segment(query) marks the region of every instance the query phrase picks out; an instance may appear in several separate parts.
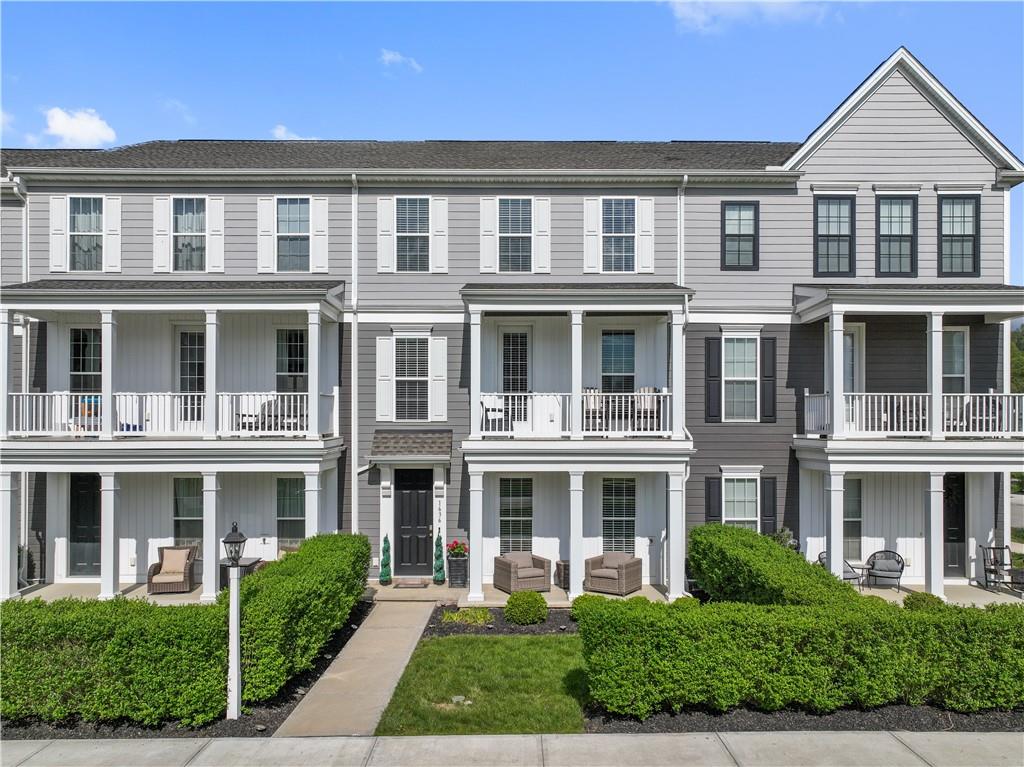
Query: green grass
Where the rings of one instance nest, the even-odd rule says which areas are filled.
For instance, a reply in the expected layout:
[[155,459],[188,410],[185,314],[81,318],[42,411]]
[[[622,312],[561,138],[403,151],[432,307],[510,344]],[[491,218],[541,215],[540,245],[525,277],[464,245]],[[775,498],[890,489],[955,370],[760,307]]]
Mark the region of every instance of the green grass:
[[490,611],[486,608],[482,607],[472,607],[442,613],[442,623],[459,623],[473,625],[485,625],[491,621]]
[[[415,651],[377,728],[377,735],[549,733],[577,733],[583,730],[582,708],[587,699],[586,684],[581,641],[575,635],[543,635],[539,636],[460,636],[428,639],[421,642]],[[452,696],[464,696],[471,704],[452,704]]]
[[1024,543],[1024,528],[1018,528],[1011,528],[1011,540],[1016,543]]

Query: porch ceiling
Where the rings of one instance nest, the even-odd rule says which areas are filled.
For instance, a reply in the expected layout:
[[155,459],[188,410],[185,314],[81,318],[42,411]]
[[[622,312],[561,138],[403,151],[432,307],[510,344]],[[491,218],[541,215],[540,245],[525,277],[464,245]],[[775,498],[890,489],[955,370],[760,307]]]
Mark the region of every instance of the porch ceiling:
[[466,463],[472,469],[486,472],[497,471],[567,472],[572,471],[607,472],[686,472],[690,456],[695,453],[692,440],[644,440],[640,439],[608,440],[466,440],[461,444]]
[[683,311],[694,291],[688,288],[665,282],[610,282],[606,283],[526,283],[520,284],[498,283],[467,283],[460,291],[469,311],[499,311],[520,312],[537,311],[634,312],[638,311],[657,312]]
[[794,285],[794,312],[798,321],[806,323],[826,318],[833,312],[864,314],[921,314],[935,312],[950,314],[983,314],[987,322],[995,322],[1024,316],[1024,286],[997,284],[947,283],[927,284],[884,284]]

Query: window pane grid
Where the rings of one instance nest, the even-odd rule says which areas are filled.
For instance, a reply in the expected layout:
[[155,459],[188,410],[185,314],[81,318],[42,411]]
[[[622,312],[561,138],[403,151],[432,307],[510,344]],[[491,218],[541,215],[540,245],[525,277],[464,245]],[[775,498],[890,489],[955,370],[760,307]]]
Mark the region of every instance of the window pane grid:
[[396,198],[396,272],[429,272],[429,198]]
[[844,484],[844,519],[843,523],[844,541],[844,559],[858,561],[862,558],[861,544],[862,538],[862,484],[860,479],[845,479]]
[[310,200],[305,198],[279,198],[277,202],[277,271],[309,271],[310,241]]
[[102,234],[103,220],[103,197],[84,198],[72,196],[69,200],[69,270],[74,271],[100,271],[102,267],[103,238]]
[[943,335],[943,391],[947,393],[965,393],[967,388],[967,336],[964,330],[944,330]]
[[500,235],[499,240],[499,271],[504,272],[530,272],[532,268],[532,238],[527,236],[512,236]]
[[511,234],[528,235],[532,234],[532,200],[526,199],[499,199],[499,234]]
[[429,272],[429,236],[419,236],[398,235],[396,245],[396,269],[400,272]]
[[307,357],[307,338],[305,329],[278,329],[276,335],[276,383],[277,393],[308,392]]
[[174,198],[173,205],[172,226],[174,267],[174,271],[203,271],[205,267],[206,237],[205,199],[197,198]]
[[943,198],[941,202],[941,222],[940,226],[941,238],[941,269],[943,273],[954,273],[971,274],[975,272],[977,255],[976,251],[977,227],[977,201],[972,198]]
[[278,546],[296,546],[303,540],[305,531],[305,487],[303,478],[285,477],[278,477],[276,483],[276,510]]
[[758,338],[724,338],[723,343],[724,349],[723,360],[724,420],[755,420],[757,416],[757,389],[758,385],[757,364],[757,352]]
[[821,273],[846,273],[851,271],[852,243],[852,200],[821,198],[816,200],[817,271]]
[[635,270],[635,199],[604,199],[602,203],[602,269],[608,272],[631,272]]
[[70,333],[70,362],[69,366],[70,380],[70,390],[74,393],[93,393],[101,391],[101,372],[102,368],[101,341],[101,331],[97,328],[71,328]]
[[756,206],[752,203],[727,203],[724,207],[723,227],[724,231],[724,265],[735,267],[753,267],[754,263],[755,240],[756,234]]
[[423,198],[396,198],[396,234],[429,234],[429,199]]
[[634,478],[602,478],[602,532],[604,552],[616,551],[634,554],[635,542],[636,482]]
[[429,373],[429,347],[427,338],[395,338],[395,412],[397,420],[427,420],[429,407],[428,377]]
[[499,484],[499,518],[500,554],[512,551],[532,551],[532,521],[533,515],[532,492],[532,478],[501,478]]
[[203,510],[202,479],[197,477],[176,477],[173,481],[173,534],[175,546],[199,546],[198,559],[202,556],[201,546],[203,534]]
[[914,228],[914,213],[915,201],[910,198],[882,198],[878,200],[879,212],[878,218],[879,236],[879,271],[885,273],[910,274],[913,270]]
[[602,334],[601,371],[602,392],[613,393],[631,393],[635,391],[635,332],[631,330],[604,330]]
[[725,477],[723,483],[723,523],[755,530],[758,530],[758,480],[754,478],[745,478]]

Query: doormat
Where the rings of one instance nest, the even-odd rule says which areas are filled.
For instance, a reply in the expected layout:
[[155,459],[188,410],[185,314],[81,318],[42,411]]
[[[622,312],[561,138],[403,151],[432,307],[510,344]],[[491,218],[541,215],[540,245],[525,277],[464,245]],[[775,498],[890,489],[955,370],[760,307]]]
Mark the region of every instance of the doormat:
[[413,589],[426,588],[428,585],[428,581],[424,579],[404,579],[394,581],[394,588],[399,589]]

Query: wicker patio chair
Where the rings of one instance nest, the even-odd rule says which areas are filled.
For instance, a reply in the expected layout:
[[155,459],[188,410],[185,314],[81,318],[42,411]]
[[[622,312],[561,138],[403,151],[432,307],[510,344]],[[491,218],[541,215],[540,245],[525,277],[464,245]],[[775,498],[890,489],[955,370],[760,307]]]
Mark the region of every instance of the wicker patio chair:
[[494,568],[493,585],[498,589],[510,594],[519,591],[528,591],[549,592],[551,588],[551,561],[528,552],[508,552],[503,555],[494,558]]
[[159,561],[149,566],[147,578],[147,594],[178,593],[186,593],[192,591],[195,586],[194,579],[194,566],[198,548],[194,546],[167,546],[158,548]]
[[642,585],[642,560],[625,552],[607,552],[601,555],[586,559],[585,566],[584,590],[621,596],[625,596],[640,589]]

